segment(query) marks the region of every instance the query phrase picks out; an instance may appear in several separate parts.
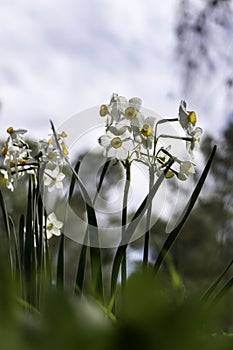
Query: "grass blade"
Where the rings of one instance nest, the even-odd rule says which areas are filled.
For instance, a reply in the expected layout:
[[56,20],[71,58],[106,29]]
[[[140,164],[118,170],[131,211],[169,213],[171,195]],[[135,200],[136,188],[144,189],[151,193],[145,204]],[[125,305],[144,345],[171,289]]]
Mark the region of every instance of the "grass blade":
[[57,268],[57,278],[56,283],[57,287],[63,289],[64,287],[64,234],[62,233],[60,238],[60,242],[58,255]]
[[194,206],[202,188],[208,174],[214,156],[216,151],[216,146],[214,146],[210,156],[202,174],[192,194],[190,199],[185,208],[179,220],[179,222],[175,228],[169,233],[169,235],[160,251],[159,255],[158,256],[154,265],[154,272],[157,273],[167,253],[171,247],[178,236],[191,211]]
[[225,269],[220,275],[217,279],[208,289],[205,293],[202,298],[203,301],[206,301],[212,293],[213,293],[220,282],[232,265],[233,263],[233,258],[230,263],[229,263]]
[[6,232],[8,240],[9,238],[10,240],[10,227],[9,223],[7,210],[4,198],[2,194],[2,192],[0,189],[0,204],[2,212],[3,219]]
[[[78,267],[75,284],[75,293],[78,294],[82,294],[84,284],[85,274],[86,259],[87,253],[87,247],[88,233],[86,232],[83,244],[81,248],[81,250],[79,260]],[[106,162],[105,163],[103,169],[101,173],[99,183],[98,185],[96,194],[94,198],[93,203],[94,204],[96,200],[102,186],[104,178],[111,162],[110,160]],[[73,174],[72,178],[69,193],[69,201],[70,203],[71,199],[73,193],[75,182],[75,177]],[[75,171],[78,173],[81,162],[79,161],[75,167]],[[92,258],[93,260],[93,256],[92,254]]]
[[2,214],[4,224],[5,228],[8,248],[9,258],[9,266],[11,266],[11,272],[13,269],[13,260],[11,248],[10,239],[11,234],[10,233],[10,227],[8,214],[7,209],[4,198],[0,189],[0,203]]
[[81,249],[78,266],[76,277],[75,286],[75,293],[81,295],[83,290],[85,275],[86,258],[87,252],[87,245],[85,244],[83,244],[81,248]]
[[28,187],[27,209],[26,218],[26,231],[25,236],[24,259],[24,269],[25,273],[26,293],[26,298],[29,303],[35,305],[36,299],[36,282],[35,259],[34,239],[33,220],[34,217],[33,212],[33,206],[34,202],[32,184],[32,180],[29,176]]
[[111,298],[115,294],[117,283],[120,266],[128,245],[135,231],[144,214],[151,204],[154,197],[163,181],[166,174],[173,162],[170,162],[163,174],[159,177],[154,185],[137,210],[125,231],[125,234],[120,243],[115,255],[113,263],[111,278]]
[[91,267],[92,273],[93,291],[96,297],[100,297],[100,299],[103,299],[103,280],[102,273],[101,254],[99,246],[98,229],[97,219],[93,205],[91,200],[86,189],[79,176],[76,170],[73,168],[68,159],[63,153],[60,147],[54,125],[53,125],[52,121],[50,121],[55,140],[58,148],[61,154],[66,161],[71,170],[73,175],[78,183],[81,193],[85,203],[87,215],[88,227],[89,241],[90,245]]
[[233,287],[233,276],[224,286],[220,291],[215,297],[213,301],[212,302],[212,303],[216,303],[217,302],[221,299],[222,299],[222,298],[231,287]]

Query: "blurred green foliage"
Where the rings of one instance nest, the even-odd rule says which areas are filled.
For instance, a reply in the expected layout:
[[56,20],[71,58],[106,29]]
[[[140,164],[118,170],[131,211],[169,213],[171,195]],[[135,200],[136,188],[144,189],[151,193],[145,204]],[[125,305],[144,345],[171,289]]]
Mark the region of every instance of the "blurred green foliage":
[[6,266],[1,265],[0,274],[1,285],[0,304],[0,338],[1,348],[5,350],[36,350],[42,349],[46,350],[81,349],[87,350],[92,349],[100,350],[129,348],[138,349],[161,349],[165,350],[192,349],[231,350],[233,345],[233,336],[225,334],[219,328],[222,306],[208,306],[202,303],[198,299],[183,297],[172,288],[168,289],[163,279],[155,278],[151,271],[134,273],[129,279],[126,285],[117,309],[117,318],[114,322],[108,318],[106,314],[96,301],[90,298],[76,297],[67,292],[54,288],[47,290],[44,296],[40,312],[22,308],[16,297],[16,292]]

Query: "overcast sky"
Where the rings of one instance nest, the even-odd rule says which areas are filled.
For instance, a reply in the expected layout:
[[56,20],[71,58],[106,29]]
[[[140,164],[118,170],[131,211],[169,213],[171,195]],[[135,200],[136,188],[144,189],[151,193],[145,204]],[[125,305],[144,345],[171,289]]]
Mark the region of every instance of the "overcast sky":
[[[179,72],[174,54],[175,40],[174,28],[177,11],[177,0],[167,0],[162,2],[138,0],[129,1],[121,0],[49,0],[41,0],[37,2],[30,0],[0,0],[0,98],[3,106],[0,113],[1,137],[4,137],[5,130],[9,125],[29,129],[29,134],[38,137],[46,136],[49,131],[49,118],[58,126],[73,115],[88,108],[108,102],[111,94],[115,92],[128,97],[138,96],[143,99],[144,106],[164,116],[173,116],[177,113],[179,102],[183,97],[180,93]],[[201,126],[207,127],[209,123],[214,130],[213,121],[219,126],[221,118],[217,119],[212,113],[206,120],[206,110],[199,105],[197,109]],[[216,93],[221,98],[216,86],[209,92],[210,100],[214,99]],[[191,99],[190,104],[191,110],[195,108]]]

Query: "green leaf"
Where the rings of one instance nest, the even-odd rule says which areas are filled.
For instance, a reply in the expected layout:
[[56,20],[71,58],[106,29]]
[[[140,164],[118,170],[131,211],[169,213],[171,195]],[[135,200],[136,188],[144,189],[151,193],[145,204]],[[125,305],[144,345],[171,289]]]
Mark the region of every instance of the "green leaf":
[[25,236],[24,259],[24,267],[26,287],[26,298],[29,303],[35,305],[36,299],[36,277],[35,260],[34,237],[33,223],[34,215],[33,211],[34,207],[34,192],[32,186],[32,180],[29,176],[28,187],[27,209],[26,218],[26,231]]
[[14,258],[15,264],[15,269],[16,277],[20,282],[22,273],[20,258],[19,246],[18,239],[16,233],[16,231],[14,223],[11,217],[9,217],[9,221],[11,225],[12,229],[11,240],[12,241],[11,243],[14,249],[14,254],[15,260]]
[[4,198],[3,197],[1,190],[0,191],[0,204],[2,212],[4,224],[8,240],[9,238],[10,240],[10,228],[9,223],[7,210]]
[[166,174],[170,168],[174,161],[171,161],[168,165],[163,174],[162,173],[153,186],[148,194],[143,201],[134,215],[127,228],[124,234],[118,247],[114,258],[111,277],[111,298],[115,294],[117,283],[120,266],[128,245],[136,229],[144,214],[151,204],[153,199],[164,179]]
[[[90,198],[87,191],[78,174],[74,168],[70,165],[72,171],[78,184],[85,203],[87,213],[88,229],[88,236],[90,247],[91,266],[92,276],[92,286],[94,294],[102,299],[103,299],[103,280],[102,273],[101,254],[99,246],[98,230],[98,226],[95,211]],[[88,242],[85,237],[85,242],[89,243]],[[82,255],[83,258],[86,255]]]
[[62,233],[60,238],[60,242],[58,255],[57,266],[57,279],[56,283],[57,287],[63,289],[64,287],[64,234]]
[[87,249],[87,245],[85,244],[83,244],[81,248],[77,272],[75,286],[75,293],[78,294],[82,294],[84,282],[85,274],[86,259]]
[[2,214],[4,224],[5,228],[6,235],[7,241],[7,245],[9,260],[9,266],[11,267],[11,271],[13,268],[13,259],[11,247],[10,236],[11,236],[10,229],[9,219],[7,209],[4,198],[3,197],[1,190],[0,191],[0,203]]
[[233,276],[224,286],[220,291],[215,297],[213,301],[211,302],[215,303],[218,302],[221,298],[222,300],[222,298],[231,287],[233,287]]
[[[75,186],[76,181],[77,181],[75,176],[72,172],[72,176],[69,188],[69,192],[68,199],[69,204],[71,204],[71,202]],[[77,174],[78,174],[81,163],[82,162],[78,161],[75,167],[75,170]]]
[[[101,255],[99,246],[98,227],[97,220],[94,208],[92,202],[84,185],[79,176],[77,171],[72,166],[68,160],[64,155],[60,147],[54,125],[53,125],[52,121],[50,121],[55,140],[58,148],[61,154],[66,161],[71,170],[73,175],[79,186],[81,194],[84,200],[86,208],[87,213],[88,229],[90,248],[91,264],[93,288],[94,294],[102,299],[103,299],[103,281],[102,272]],[[70,193],[72,189],[71,186]]]
[[[87,248],[88,232],[86,232],[83,244],[81,248],[81,249],[78,266],[75,285],[75,293],[78,294],[82,294],[84,284],[85,274],[86,259],[87,253]],[[103,183],[104,178],[109,167],[111,161],[107,161],[104,165],[103,169],[101,173],[99,183],[97,189],[96,195],[93,201],[94,204],[101,188]],[[71,201],[71,198],[73,193],[75,181],[75,177],[73,174],[70,187],[69,196],[69,201]],[[81,162],[80,161],[76,164],[75,171],[78,173]],[[91,258],[94,264],[95,257],[93,253],[94,253],[92,249],[91,250]],[[99,259],[101,258],[97,256],[98,260]],[[102,288],[100,285],[98,288]]]
[[106,161],[103,167],[100,177],[99,183],[97,189],[96,194],[94,198],[93,202],[94,204],[100,191],[103,183],[104,178],[110,165],[111,161],[112,160],[107,160],[109,161]]
[[214,146],[208,161],[200,178],[191,196],[189,201],[186,206],[181,216],[177,225],[169,234],[169,235],[160,251],[158,256],[154,265],[154,272],[157,273],[167,253],[171,247],[178,236],[191,211],[194,206],[203,186],[209,171],[211,165],[216,151],[216,146]]
[[19,225],[18,235],[19,245],[20,263],[23,270],[24,262],[24,246],[25,234],[24,230],[25,224],[24,216],[23,214],[20,216]]
[[213,293],[220,282],[226,274],[228,270],[229,270],[233,263],[233,258],[231,261],[220,275],[217,279],[208,289],[205,293],[202,298],[203,301],[206,301],[212,293]]

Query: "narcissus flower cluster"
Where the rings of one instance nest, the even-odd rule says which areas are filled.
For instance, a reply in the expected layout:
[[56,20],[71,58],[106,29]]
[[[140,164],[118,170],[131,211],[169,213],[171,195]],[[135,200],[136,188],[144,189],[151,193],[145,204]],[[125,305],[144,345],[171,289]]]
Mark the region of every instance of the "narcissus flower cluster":
[[36,146],[37,150],[36,156],[33,152],[28,143],[23,139],[23,135],[27,133],[27,130],[21,129],[14,129],[13,127],[9,127],[7,131],[9,135],[2,148],[2,155],[4,156],[3,167],[0,171],[3,176],[2,181],[6,186],[6,187],[12,191],[17,187],[18,180],[27,174],[33,174],[36,182],[40,171],[43,167],[43,175],[44,185],[47,186],[50,192],[56,188],[58,189],[63,187],[62,181],[65,177],[62,171],[62,168],[65,163],[65,157],[68,156],[68,151],[64,140],[67,135],[64,131],[60,134],[57,134],[56,141],[53,134],[48,140],[40,140]]
[[[58,190],[63,188],[63,181],[65,177],[63,170],[68,154],[68,150],[66,146],[65,139],[67,136],[63,130],[63,133],[50,135],[49,140],[41,140],[37,143],[33,143],[34,148],[36,148],[36,151],[31,149],[29,143],[24,140],[24,136],[27,132],[27,130],[21,129],[15,129],[12,127],[7,128],[8,137],[2,148],[2,154],[4,158],[2,167],[0,170],[2,183],[10,190],[13,192],[16,188],[19,182],[25,175],[30,174],[36,186],[40,180],[50,193],[55,189]],[[58,235],[63,224],[58,220],[56,218],[54,212],[48,215],[46,227],[47,227],[47,238],[49,238],[53,235]]]
[[[169,144],[165,147],[161,147],[160,142],[161,139],[176,139],[186,143],[186,149],[189,157],[195,157],[193,152],[198,149],[202,132],[201,127],[196,127],[197,117],[195,111],[187,111],[186,106],[186,102],[182,100],[180,103],[178,114],[175,118],[166,118],[157,120],[152,116],[145,116],[142,110],[142,101],[139,97],[134,97],[128,100],[126,97],[113,94],[110,100],[109,104],[101,104],[99,112],[100,116],[106,118],[106,127],[105,134],[99,137],[99,143],[103,148],[104,155],[109,158],[114,158],[124,163],[127,159],[128,162],[137,161],[142,162],[154,170],[158,176],[165,171],[169,163],[173,163],[173,165],[166,174],[167,179],[176,175],[179,180],[186,180],[190,174],[195,173],[195,165],[190,159],[181,160],[174,154],[170,153],[171,148]],[[170,123],[175,123],[179,123],[183,129],[183,135],[158,134],[159,124]]]

